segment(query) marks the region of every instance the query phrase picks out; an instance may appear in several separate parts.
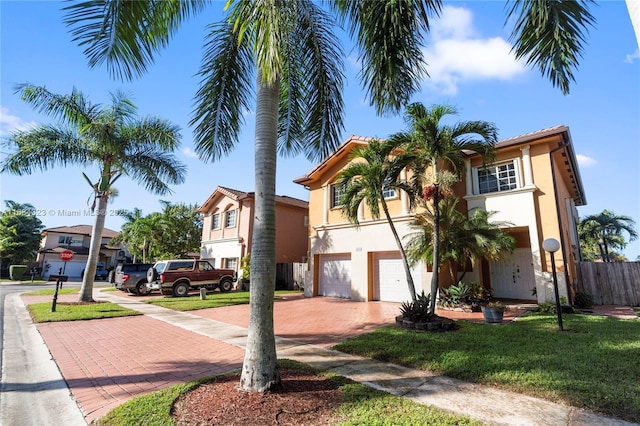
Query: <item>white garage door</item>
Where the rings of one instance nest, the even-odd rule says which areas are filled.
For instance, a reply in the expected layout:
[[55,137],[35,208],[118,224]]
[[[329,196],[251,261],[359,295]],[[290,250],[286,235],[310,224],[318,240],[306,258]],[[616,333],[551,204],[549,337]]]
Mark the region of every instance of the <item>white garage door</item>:
[[50,266],[48,271],[46,275],[44,275],[48,277],[49,274],[59,274],[60,268],[64,268],[64,275],[68,276],[70,280],[79,280],[82,272],[86,265],[86,261],[73,261],[66,262],[66,266],[64,266],[65,262],[61,261],[51,261],[47,260]]
[[337,255],[321,255],[319,263],[319,281],[318,294],[324,296],[338,297],[345,298],[350,298],[351,280],[351,259],[350,254],[341,254]]
[[[374,256],[373,268],[374,266],[374,283],[373,287],[374,293],[374,300],[397,302],[411,301],[411,297],[402,260],[399,253],[376,253]],[[419,267],[413,269],[411,273],[417,293],[420,293],[421,285],[421,270]]]

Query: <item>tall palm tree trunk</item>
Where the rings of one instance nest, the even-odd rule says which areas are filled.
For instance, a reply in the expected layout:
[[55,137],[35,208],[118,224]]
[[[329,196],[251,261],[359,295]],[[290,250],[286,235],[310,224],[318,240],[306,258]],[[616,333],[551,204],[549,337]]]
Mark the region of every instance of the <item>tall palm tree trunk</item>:
[[386,203],[383,194],[380,194],[381,204],[387,220],[390,226],[393,235],[400,250],[401,255],[403,262],[408,286],[412,300],[412,301],[416,301],[416,294],[415,285],[412,277],[410,268],[407,257],[405,251],[402,246],[402,243],[395,227],[392,220]]
[[259,73],[257,95],[255,146],[255,215],[252,242],[250,274],[251,278],[249,323],[247,343],[241,377],[241,388],[247,391],[263,392],[280,385],[281,379],[276,367],[277,359],[273,319],[276,259],[275,248],[275,186],[277,151],[277,138],[279,95],[279,82],[268,85],[264,84]]
[[95,219],[91,237],[90,246],[87,265],[86,265],[81,288],[79,294],[79,302],[94,302],[92,295],[95,275],[101,245],[102,235],[104,229],[107,204],[109,196],[105,194],[97,197],[97,208],[95,212]]
[[[434,195],[434,210],[433,255],[433,270],[431,282],[430,297],[430,305],[429,309],[430,313],[435,314],[436,299],[439,286],[439,276],[440,256],[439,252],[440,232],[440,222],[439,199],[439,184],[435,181],[434,186],[435,190]],[[434,168],[434,174],[435,172],[435,166]]]

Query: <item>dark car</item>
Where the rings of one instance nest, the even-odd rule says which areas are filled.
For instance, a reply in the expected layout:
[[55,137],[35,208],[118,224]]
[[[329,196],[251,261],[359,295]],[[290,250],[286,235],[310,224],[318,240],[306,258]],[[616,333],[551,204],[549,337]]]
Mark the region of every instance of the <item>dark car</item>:
[[[103,262],[98,262],[96,269],[95,278],[97,280],[106,280],[108,275],[108,272]],[[83,269],[81,273],[81,279],[82,277],[83,279],[85,270]]]
[[128,264],[119,264],[116,268],[114,286],[120,290],[125,291],[139,295],[146,295],[151,291],[147,287],[147,270],[154,265],[152,264],[141,263],[139,264],[130,263]]

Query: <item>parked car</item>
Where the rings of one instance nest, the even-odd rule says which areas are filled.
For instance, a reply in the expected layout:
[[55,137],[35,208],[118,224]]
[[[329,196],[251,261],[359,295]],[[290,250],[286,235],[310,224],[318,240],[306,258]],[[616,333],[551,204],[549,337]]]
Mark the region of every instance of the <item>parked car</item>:
[[[98,262],[96,268],[95,279],[98,280],[106,280],[108,275],[108,272],[105,266],[104,262]],[[83,269],[81,273],[81,278],[83,278],[84,277],[85,269]]]
[[181,259],[175,260],[164,260],[156,262],[147,272],[147,287],[151,290],[159,290],[164,295],[172,295],[178,297],[186,297],[191,289],[196,289],[205,288],[210,291],[219,288],[221,292],[229,292],[233,287],[233,282],[237,281],[237,275],[236,271],[229,269],[216,269],[207,260]]
[[149,294],[150,290],[147,287],[147,270],[154,265],[146,263],[140,264],[127,263],[129,264],[119,264],[116,268],[114,285],[117,289],[139,295],[144,295]]

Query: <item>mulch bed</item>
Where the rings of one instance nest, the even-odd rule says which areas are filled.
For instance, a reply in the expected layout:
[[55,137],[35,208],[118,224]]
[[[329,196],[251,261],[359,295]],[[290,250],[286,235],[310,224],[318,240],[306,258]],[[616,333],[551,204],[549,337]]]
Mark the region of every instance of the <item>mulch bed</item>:
[[337,423],[336,411],[342,403],[342,391],[324,376],[319,376],[311,371],[302,369],[284,368],[279,370],[283,384],[280,389],[264,393],[243,391],[239,388],[240,380],[240,373],[224,376],[202,385],[178,399],[171,411],[176,425],[185,426],[214,425],[324,425]]

